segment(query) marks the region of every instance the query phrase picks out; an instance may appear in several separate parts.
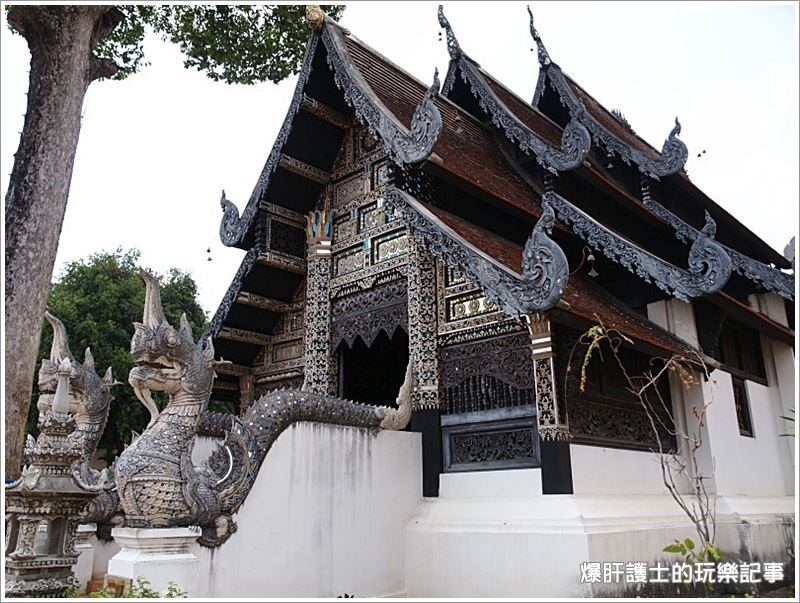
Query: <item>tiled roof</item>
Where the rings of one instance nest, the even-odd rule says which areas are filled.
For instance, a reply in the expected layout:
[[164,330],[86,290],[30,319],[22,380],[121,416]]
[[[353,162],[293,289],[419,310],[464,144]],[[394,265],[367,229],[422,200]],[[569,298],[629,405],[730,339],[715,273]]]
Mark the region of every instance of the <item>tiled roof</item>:
[[[717,221],[733,231],[735,236],[750,246],[756,254],[755,258],[787,269],[791,263],[738,220],[738,219],[712,199],[690,180],[685,170],[681,169],[671,177],[677,185],[689,195],[693,196],[703,207],[711,212]],[[660,152],[622,123],[607,109],[569,76],[561,71],[564,79],[595,120],[623,142],[634,148],[655,158],[660,157]]]
[[[433,152],[442,160],[441,167],[459,178],[525,212],[538,216],[538,210],[533,207],[531,190],[505,159],[491,128],[480,123],[468,113],[445,98],[440,96],[434,101],[443,119],[443,128]],[[349,53],[364,78],[381,101],[407,126],[411,123],[414,111],[427,87],[349,35],[347,42]]]
[[632,147],[655,158],[660,156],[659,152],[622,123],[608,110],[571,78],[562,72],[566,81],[570,88],[586,108],[589,113],[604,127],[620,140]]
[[485,71],[481,70],[481,74],[490,88],[514,115],[530,129],[542,138],[556,147],[560,147],[562,131],[560,127],[533,107],[523,101]]
[[[440,165],[444,170],[534,217],[540,216],[538,196],[507,161],[491,127],[477,121],[474,117],[446,98],[437,95],[435,103],[442,116],[443,127],[433,153],[441,159]],[[361,74],[378,97],[405,125],[410,125],[417,104],[428,87],[352,36],[346,36],[348,51]],[[571,313],[593,320],[597,309],[604,305],[597,301],[602,298],[611,305],[601,317],[608,325],[617,324],[621,333],[626,324],[639,325],[630,336],[672,351],[687,350],[686,344],[635,312],[590,281],[584,288],[568,287],[563,299],[572,305]],[[539,125],[542,136],[553,137],[558,127],[533,108],[527,105],[482,70],[481,72],[496,94],[513,109],[518,118],[530,126]],[[448,213],[449,219],[461,221],[464,230],[473,229],[484,234],[480,248],[516,271],[521,270],[521,247]],[[594,169],[583,166],[579,170],[594,182],[614,191],[644,211],[641,202],[626,193],[617,185]],[[593,98],[593,105],[637,141],[638,149],[643,145],[653,154],[655,150],[620,123]],[[739,304],[757,318],[765,318],[762,314]],[[662,334],[652,340],[648,335],[651,328]],[[707,197],[702,195],[708,202],[728,215]],[[513,254],[513,261],[508,264],[509,254]],[[580,88],[566,76],[568,82]],[[593,294],[581,292],[593,289]],[[443,211],[433,207],[434,213]],[[680,172],[682,179],[690,183]],[[736,225],[741,225],[731,216]],[[580,90],[588,98],[586,91]]]

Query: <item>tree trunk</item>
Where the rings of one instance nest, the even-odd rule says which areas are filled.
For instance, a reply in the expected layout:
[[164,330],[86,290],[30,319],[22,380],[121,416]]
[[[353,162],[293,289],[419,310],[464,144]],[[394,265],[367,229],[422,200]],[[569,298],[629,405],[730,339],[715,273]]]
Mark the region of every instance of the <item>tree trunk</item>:
[[116,67],[111,60],[94,58],[92,51],[96,44],[109,35],[123,17],[117,9],[95,5],[71,6],[37,6],[15,5],[8,12],[8,23],[27,40],[31,55],[27,110],[6,196],[5,357],[5,478],[19,476],[26,418],[28,411],[43,318],[67,200],[80,128],[83,99],[91,80],[115,74]]

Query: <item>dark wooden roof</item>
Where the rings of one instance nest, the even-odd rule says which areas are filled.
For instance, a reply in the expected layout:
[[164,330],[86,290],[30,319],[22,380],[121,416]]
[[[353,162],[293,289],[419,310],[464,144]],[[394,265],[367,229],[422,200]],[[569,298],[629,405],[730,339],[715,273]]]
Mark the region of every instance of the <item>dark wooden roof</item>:
[[[441,115],[442,129],[425,166],[448,178],[457,189],[478,191],[495,206],[506,206],[505,215],[516,216],[532,224],[540,215],[539,195],[509,162],[497,131],[490,123],[483,123],[463,108],[443,96],[434,96],[433,103]],[[580,274],[574,274],[563,296],[562,310],[585,320],[599,320],[634,339],[658,348],[678,353],[690,351],[686,343],[660,328],[599,287],[594,281]],[[351,62],[350,66],[397,123],[409,129],[415,111],[429,88],[371,48],[332,24],[326,23],[326,27],[336,27]],[[425,206],[467,242],[516,272],[520,271],[522,259],[520,245],[434,206]],[[560,145],[562,129],[543,114],[520,99],[489,75],[481,71],[481,75],[493,92],[518,120],[550,144]],[[596,118],[615,134],[642,152],[659,154],[644,141],[630,131],[570,79],[570,84]],[[228,314],[246,279],[258,268],[258,253],[251,248],[214,319],[208,333],[214,338],[228,319]],[[639,200],[629,194],[608,175],[585,162],[577,171],[585,179],[614,194],[627,205],[648,216],[664,228],[666,223],[648,213]],[[728,296],[722,296],[723,303],[785,339],[791,332]],[[331,77],[323,58],[326,49],[320,43],[315,57],[318,67],[311,71],[311,53],[306,62],[309,73],[302,74],[297,96],[307,84],[312,89],[320,77]],[[242,233],[251,231],[261,194],[255,194],[240,218]],[[286,140],[292,119],[299,110],[296,97],[274,154]],[[748,237],[776,253],[731,216],[731,223],[740,226]],[[725,216],[730,216],[704,195],[704,203]],[[330,97],[322,100],[345,111],[345,104]],[[695,188],[683,173],[669,177]],[[259,186],[264,189],[272,169],[266,171]],[[312,36],[314,46],[320,40]],[[557,224],[563,234],[569,232]]]
[[[442,116],[443,126],[431,161],[451,174],[490,195],[526,212],[538,217],[538,209],[534,214],[529,188],[503,157],[502,151],[494,135],[492,128],[481,123],[470,114],[444,97],[439,96],[434,101]],[[381,55],[350,35],[347,39],[348,49],[360,72],[383,103],[406,125],[410,124],[417,100],[427,87]]]

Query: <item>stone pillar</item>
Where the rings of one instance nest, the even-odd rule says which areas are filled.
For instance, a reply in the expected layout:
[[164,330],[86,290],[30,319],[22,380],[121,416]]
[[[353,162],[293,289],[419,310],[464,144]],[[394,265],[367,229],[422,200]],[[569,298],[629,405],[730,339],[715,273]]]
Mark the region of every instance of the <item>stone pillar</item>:
[[114,528],[111,535],[120,547],[120,551],[108,562],[108,577],[116,577],[135,582],[136,578],[141,577],[150,581],[150,587],[161,592],[171,580],[191,597],[201,597],[206,595],[206,587],[198,573],[199,569],[198,548],[197,540],[201,534],[201,529],[197,525],[192,527],[147,529],[133,528]]
[[239,414],[241,415],[253,404],[255,392],[254,385],[254,378],[252,373],[239,377],[240,399],[239,402]]
[[330,280],[332,275],[332,258],[331,247],[333,212],[315,211],[307,216],[307,266],[304,353],[304,379],[303,390],[322,395],[336,395],[336,365],[331,346]]
[[570,448],[570,439],[565,400],[559,403],[556,384],[553,345],[549,321],[540,314],[527,316],[527,323],[531,340],[537,415],[538,432],[540,441],[543,494],[573,494]]
[[423,454],[423,496],[439,496],[439,475],[442,470],[441,426],[440,422],[439,361],[437,336],[436,289],[436,273],[435,258],[420,246],[415,240],[411,238],[408,262],[408,300],[409,356],[415,380],[415,386],[412,396],[412,407],[411,430],[422,434]]
[[85,593],[88,584],[92,577],[92,573],[94,564],[94,548],[89,539],[96,534],[97,528],[96,524],[92,523],[90,524],[79,524],[77,527],[74,548],[78,556],[78,560],[73,570],[75,577],[78,582],[78,593]]

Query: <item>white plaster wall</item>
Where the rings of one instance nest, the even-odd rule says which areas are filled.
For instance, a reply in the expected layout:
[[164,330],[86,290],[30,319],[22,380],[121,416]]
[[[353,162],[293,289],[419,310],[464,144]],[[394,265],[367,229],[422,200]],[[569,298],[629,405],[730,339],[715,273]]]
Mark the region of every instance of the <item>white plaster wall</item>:
[[[662,552],[662,548],[677,538],[696,537],[693,527],[669,495],[547,495],[525,498],[450,498],[426,499],[406,529],[406,597],[573,597],[635,595],[636,591],[623,592],[626,584],[591,587],[580,582],[580,563],[587,561],[642,561],[651,565],[660,560],[672,562],[676,558]],[[718,543],[732,559],[788,562],[786,551],[794,546],[794,500],[790,497],[718,497]]]
[[695,317],[692,304],[674,298],[653,302],[647,305],[647,311],[648,319],[658,325],[679,337],[693,347],[699,347]]
[[705,400],[707,404],[707,420],[710,449],[713,457],[717,493],[733,495],[770,496],[791,494],[792,487],[785,477],[784,465],[787,461],[775,416],[781,412],[774,404],[768,388],[751,381],[745,381],[755,437],[741,436],[739,431],[734,402],[731,376],[724,371],[714,370],[703,387]]
[[[709,477],[708,486],[720,493],[756,496],[794,495],[795,439],[780,436],[790,424],[778,418],[795,405],[796,372],[794,352],[791,346],[762,336],[762,347],[769,388],[748,380],[746,384],[755,438],[743,436],[739,433],[730,374],[718,369],[712,371],[710,380],[686,391],[671,377],[671,391],[678,421],[690,433],[702,432],[703,445],[696,453],[702,472]],[[648,304],[648,318],[693,345],[697,345],[696,327],[690,305],[676,299]],[[774,294],[751,296],[750,302],[754,308],[782,324],[787,325],[784,302]],[[693,416],[692,408],[700,409],[707,404],[706,425],[699,428]]]
[[365,597],[397,594],[403,592],[403,529],[421,501],[421,441],[418,433],[382,431],[376,437],[362,429],[301,422],[284,432],[267,455],[254,486],[237,517],[238,531],[218,549],[200,548],[198,582],[194,585],[182,585],[193,596],[258,597],[334,597],[345,593]]
[[[782,410],[776,417],[777,429],[782,433],[797,431],[797,424],[785,421],[781,416],[791,416],[791,409],[795,409],[796,370],[794,349],[791,345],[762,335],[761,340],[763,354],[774,407]],[[782,325],[788,326],[786,307],[783,299],[774,293],[752,294],[747,297],[752,307]],[[782,437],[782,445],[784,456],[785,478],[791,485],[794,493],[794,476],[797,470],[795,450],[796,438]]]
[[114,541],[104,541],[100,540],[94,535],[88,540],[94,549],[93,564],[91,576],[93,580],[103,579],[107,572],[108,562],[120,549],[119,545]]
[[514,497],[528,497],[542,494],[541,475],[541,468],[513,469],[512,470],[444,473],[440,475],[440,487],[439,496],[443,498],[485,498]]
[[644,494],[662,494],[666,492],[663,482],[658,456],[650,452],[613,449],[601,447],[571,444],[570,449],[573,480],[573,490],[575,494],[623,494],[627,493]]
[[580,597],[589,595],[589,589],[574,579],[574,572],[578,571],[578,559],[585,560],[588,554],[588,545],[582,526],[574,522],[562,522],[560,516],[575,515],[573,495],[541,495],[527,498],[450,498],[426,499],[406,529],[405,571],[406,596],[411,597]]
[[798,411],[795,397],[797,373],[794,349],[787,344],[768,339],[764,344],[765,356],[775,373],[774,378],[775,386],[771,387],[775,400],[773,407],[781,410],[776,419],[779,433],[794,433],[796,437],[781,437],[781,443],[784,450],[784,461],[787,471],[786,477],[791,485],[794,494],[794,477],[797,471],[796,463],[797,459],[795,448],[797,444],[797,435],[798,431],[797,422],[792,422],[779,418],[783,416],[797,416],[792,414],[791,410]]

